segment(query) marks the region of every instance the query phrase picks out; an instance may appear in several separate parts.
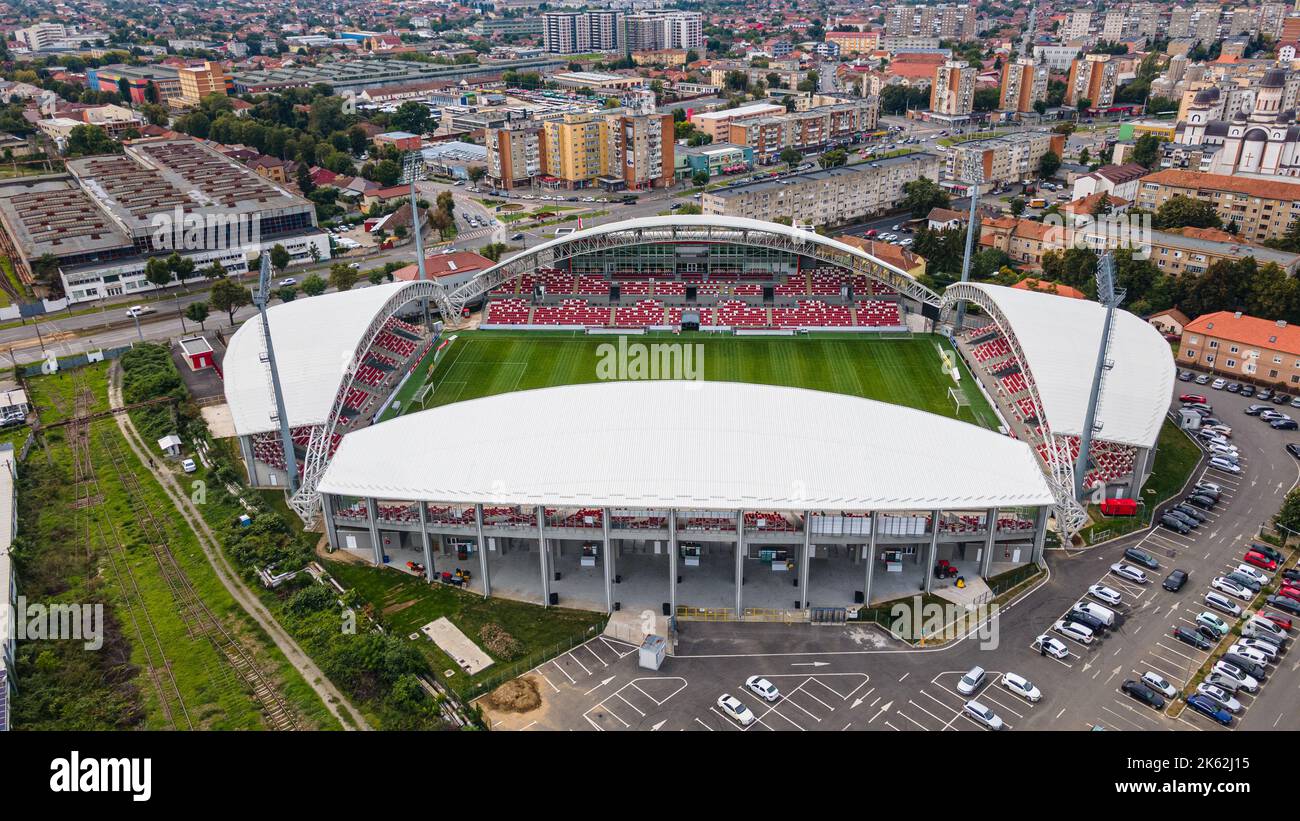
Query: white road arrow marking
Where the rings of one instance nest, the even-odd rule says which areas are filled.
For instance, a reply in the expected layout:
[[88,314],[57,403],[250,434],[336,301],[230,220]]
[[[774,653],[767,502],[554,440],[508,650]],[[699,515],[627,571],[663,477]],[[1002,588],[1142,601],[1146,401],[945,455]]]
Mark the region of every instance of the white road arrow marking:
[[831,663],[822,661],[815,661],[813,662],[806,662],[792,663],[791,666],[811,666],[816,667],[827,666]]
[[598,689],[608,684],[613,681],[617,677],[611,676],[602,681],[594,687],[587,691],[584,695],[589,695],[594,692]]

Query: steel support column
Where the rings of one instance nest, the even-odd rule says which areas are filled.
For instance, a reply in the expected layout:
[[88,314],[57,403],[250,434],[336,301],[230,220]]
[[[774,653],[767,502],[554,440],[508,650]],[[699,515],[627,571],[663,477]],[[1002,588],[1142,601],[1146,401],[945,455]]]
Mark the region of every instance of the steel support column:
[[602,526],[603,544],[601,556],[601,562],[603,570],[605,594],[608,614],[613,612],[612,569],[612,558],[610,544],[610,512],[608,508],[603,508],[601,512],[602,520]]
[[489,597],[491,588],[487,552],[487,546],[483,531],[483,504],[475,504],[475,518],[477,546],[480,557],[480,567],[483,583],[484,598]]
[[865,547],[866,551],[866,562],[864,598],[863,606],[869,606],[871,601],[871,590],[874,572],[874,565],[876,557],[877,521],[876,517],[873,513],[870,523],[871,527],[868,543]]
[[800,597],[801,607],[806,609],[808,605],[808,596],[811,553],[810,530],[810,511],[804,511],[804,529],[803,554],[800,564]]
[[549,607],[550,601],[550,581],[547,545],[545,537],[545,506],[537,506],[536,509],[539,549],[539,557],[542,581],[543,607]]
[[745,549],[744,532],[744,518],[743,511],[737,511],[737,518],[736,522],[737,534],[735,564],[735,614],[738,619],[743,615],[742,605],[743,601],[742,591],[744,570],[743,565]]
[[377,506],[375,500],[371,497],[367,497],[366,502],[369,524],[369,529],[372,542],[372,547],[374,554],[374,561],[376,566],[383,566],[383,550],[380,538],[377,521]]
[[426,569],[426,580],[432,584],[435,580],[435,570],[430,538],[427,528],[427,506],[425,502],[419,500],[418,506],[420,533],[422,546]]
[[927,553],[924,571],[924,584],[923,589],[925,593],[932,593],[934,568],[937,558],[937,542],[941,510],[936,509],[931,512],[931,537]]
[[1035,533],[1031,561],[1037,564],[1042,564],[1045,547],[1045,539],[1047,524],[1048,512],[1048,508],[1044,506],[1039,506],[1035,522]]
[[669,568],[670,616],[674,616],[676,612],[677,563],[678,559],[676,519],[676,510],[671,508],[668,510],[669,562]]
[[333,497],[329,494],[322,494],[322,501],[323,513],[328,541],[332,549],[338,549],[339,547],[337,528],[334,518],[334,508]]
[[984,549],[979,568],[979,575],[983,578],[987,578],[990,570],[995,543],[997,520],[999,513],[997,507],[987,509],[986,515],[987,521]]

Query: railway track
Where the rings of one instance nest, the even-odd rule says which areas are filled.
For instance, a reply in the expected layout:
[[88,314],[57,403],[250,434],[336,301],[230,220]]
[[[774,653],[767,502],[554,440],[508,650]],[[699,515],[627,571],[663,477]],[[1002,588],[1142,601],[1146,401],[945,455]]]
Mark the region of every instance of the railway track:
[[100,441],[127,496],[128,504],[145,539],[148,543],[178,607],[180,615],[191,637],[207,639],[229,664],[262,708],[269,727],[278,730],[294,730],[300,727],[297,716],[245,647],[228,632],[199,596],[173,554],[162,518],[148,502],[135,473],[129,469],[127,459],[116,437],[101,432]]
[[[111,518],[99,509],[103,496],[93,463],[89,437],[89,421],[67,425],[66,436],[73,462],[77,532],[82,533],[88,555],[95,544],[102,546],[122,596],[121,607],[135,635],[136,643],[145,658],[146,672],[154,688],[161,709],[172,729],[193,729],[194,725],[166,655],[156,626],[149,612],[137,578],[131,566],[124,542]],[[93,402],[93,395],[78,372],[73,371],[73,417],[84,417]]]

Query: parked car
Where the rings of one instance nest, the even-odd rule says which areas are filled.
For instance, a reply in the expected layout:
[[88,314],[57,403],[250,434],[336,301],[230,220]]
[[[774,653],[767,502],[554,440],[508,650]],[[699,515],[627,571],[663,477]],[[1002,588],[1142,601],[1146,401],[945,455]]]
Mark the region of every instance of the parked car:
[[1254,597],[1255,593],[1225,577],[1221,576],[1216,576],[1211,583],[1211,587],[1222,593],[1242,600],[1249,601]]
[[1149,670],[1141,676],[1142,683],[1168,698],[1174,698],[1177,694],[1178,690],[1158,673]]
[[1223,378],[1216,378],[1211,385],[1211,388],[1215,390],[1223,390],[1226,386],[1226,380]]
[[1194,381],[1198,385],[1205,385],[1209,383],[1210,379],[1208,375],[1202,374],[1198,375]]
[[1094,639],[1093,631],[1089,628],[1076,622],[1067,619],[1063,619],[1056,622],[1053,627],[1055,631],[1073,640],[1085,645],[1090,645]]
[[1294,419],[1277,419],[1270,422],[1270,427],[1276,430],[1296,430],[1300,427]]
[[1109,587],[1099,584],[1095,584],[1089,587],[1089,594],[1108,605],[1115,606],[1122,604],[1123,600],[1120,593]]
[[1175,626],[1172,630],[1172,635],[1177,639],[1198,649],[1206,651],[1210,650],[1214,646],[1211,642],[1196,631],[1182,626]]
[[1254,386],[1248,384],[1241,387],[1240,396],[1248,398],[1254,396],[1256,392],[1256,390]]
[[1300,601],[1286,596],[1274,594],[1267,597],[1266,602],[1271,606],[1293,615],[1300,615]]
[[1257,550],[1251,549],[1245,555],[1243,560],[1246,564],[1255,566],[1271,573],[1277,570],[1277,562],[1262,552]]
[[725,693],[717,698],[717,705],[721,712],[743,726],[747,726],[755,720],[753,713],[741,702],[735,697]]
[[1213,468],[1220,471],[1231,474],[1236,475],[1241,473],[1241,468],[1239,464],[1228,459],[1219,456],[1215,456],[1210,459],[1209,465]]
[[1197,693],[1187,696],[1186,701],[1188,707],[1204,715],[1223,726],[1230,727],[1234,722],[1232,715],[1220,706],[1216,701],[1205,695]]
[[1197,686],[1197,693],[1211,699],[1222,708],[1231,713],[1238,713],[1241,709],[1241,704],[1228,690],[1218,685],[1204,682]]
[[279,287],[289,287],[297,285],[297,280],[293,277],[287,277],[279,280]]
[[1026,678],[1016,673],[1009,672],[1002,675],[1001,682],[1004,687],[1019,696],[1033,703],[1040,701],[1042,697],[1041,691]]
[[1239,641],[1232,645],[1225,656],[1226,659],[1228,654],[1236,655],[1249,660],[1263,667],[1270,663],[1276,655],[1276,650],[1274,647],[1272,656],[1263,650],[1243,644]]
[[1204,602],[1215,609],[1236,617],[1241,615],[1241,607],[1226,596],[1221,593],[1214,591],[1205,593]]
[[1133,680],[1125,680],[1121,686],[1122,691],[1137,700],[1157,710],[1163,710],[1165,702],[1164,698],[1154,690],[1141,682]]
[[1130,565],[1121,562],[1110,565],[1110,569],[1112,573],[1134,583],[1141,584],[1145,584],[1150,581],[1143,571]]
[[1191,371],[1183,370],[1178,372],[1178,377],[1179,381],[1188,382],[1192,381],[1194,379],[1194,375]]
[[765,701],[772,702],[777,701],[780,695],[778,688],[766,679],[758,676],[752,676],[746,679],[746,687]]
[[1212,671],[1237,682],[1237,689],[1242,689],[1252,693],[1257,692],[1260,683],[1240,668],[1226,661],[1219,660],[1212,666]]
[[1200,394],[1186,393],[1179,396],[1179,401],[1184,403],[1207,404],[1208,401],[1206,396]]
[[1241,384],[1236,382],[1230,382],[1226,387],[1226,391],[1230,393],[1239,393],[1241,389]]
[[1249,591],[1255,596],[1261,591],[1262,586],[1258,581],[1251,577],[1237,571],[1232,571],[1224,577],[1229,581]]
[[1005,726],[1003,720],[989,708],[978,701],[970,700],[964,706],[965,713],[978,723],[991,730],[1002,730]]
[[156,312],[156,309],[150,305],[136,305],[128,308],[126,313],[129,318],[138,318],[145,315],[151,314]]
[[1285,559],[1282,553],[1270,545],[1252,541],[1249,546],[1249,549],[1262,553],[1281,565]]
[[1175,569],[1168,574],[1161,586],[1168,591],[1173,592],[1178,592],[1185,584],[1188,578],[1187,572],[1180,569]]
[[[1253,416],[1258,416],[1267,411],[1272,412],[1270,408],[1266,405],[1260,404],[1251,404],[1244,409],[1245,414]],[[1262,392],[1258,398],[1264,398]]]
[[1247,656],[1232,652],[1227,652],[1221,657],[1221,661],[1239,668],[1247,675],[1259,682],[1263,682],[1266,677],[1266,668],[1263,664]]
[[[1249,564],[1240,563],[1233,572],[1249,577],[1261,586],[1268,583],[1271,577],[1263,571]],[[1277,561],[1275,557],[1270,556],[1262,551],[1256,550],[1252,548],[1251,551],[1263,556],[1273,561]]]
[[1270,661],[1275,661],[1280,655],[1282,651],[1280,645],[1266,639],[1259,638],[1243,637],[1233,647],[1234,652],[1238,646],[1244,649],[1253,650],[1262,654]]
[[1168,510],[1164,515],[1172,518],[1189,528],[1194,529],[1198,528],[1201,524],[1201,520],[1193,517],[1179,510],[1175,507]]
[[1159,569],[1160,565],[1157,559],[1149,553],[1133,546],[1126,549],[1124,554],[1126,558],[1135,563],[1152,570]]
[[1215,614],[1206,611],[1199,614],[1195,619],[1195,623],[1199,626],[1204,626],[1211,630],[1220,638],[1228,633],[1230,628],[1224,620]]
[[960,678],[957,684],[957,689],[960,694],[969,696],[974,694],[984,684],[986,676],[985,670],[979,666],[975,666]]
[[1069,654],[1068,647],[1061,641],[1053,637],[1046,635],[1041,635],[1036,638],[1036,643],[1042,653],[1058,659],[1065,659]]
[[1189,534],[1192,528],[1179,518],[1168,514],[1161,516],[1160,522],[1161,526],[1180,534],[1185,535]]
[[1204,511],[1182,502],[1175,504],[1171,511],[1178,513],[1191,518],[1198,522],[1203,523],[1208,520],[1208,516]]

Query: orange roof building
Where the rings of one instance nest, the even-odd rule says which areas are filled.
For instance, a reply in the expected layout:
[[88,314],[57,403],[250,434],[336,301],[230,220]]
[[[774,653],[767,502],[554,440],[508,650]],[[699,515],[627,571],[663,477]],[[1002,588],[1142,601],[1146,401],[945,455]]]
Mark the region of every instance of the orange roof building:
[[1300,328],[1283,320],[1271,320],[1235,312],[1222,311],[1200,316],[1184,326],[1176,360],[1181,365],[1294,389],[1300,387]]
[[1087,298],[1083,292],[1071,286],[1046,280],[1034,278],[1025,278],[1013,285],[1013,289],[1030,290],[1045,293],[1049,293],[1069,298],[1080,299]]

